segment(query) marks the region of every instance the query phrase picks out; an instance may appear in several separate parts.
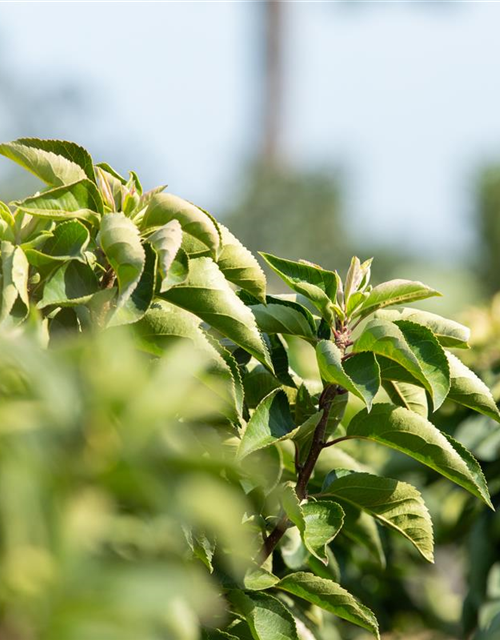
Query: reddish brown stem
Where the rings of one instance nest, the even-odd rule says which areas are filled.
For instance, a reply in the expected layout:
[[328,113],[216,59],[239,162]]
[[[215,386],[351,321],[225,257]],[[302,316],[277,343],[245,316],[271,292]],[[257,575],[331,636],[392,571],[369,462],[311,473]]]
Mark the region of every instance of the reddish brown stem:
[[[334,385],[328,385],[322,392],[319,402],[319,408],[324,411],[319,422],[315,429],[310,449],[304,465],[300,469],[296,487],[296,491],[299,501],[303,500],[307,495],[307,486],[319,456],[324,446],[324,438],[329,417],[331,406],[336,395],[343,390]],[[273,551],[283,536],[288,526],[288,518],[284,514],[265,541],[263,547],[261,554],[261,562],[263,562]]]

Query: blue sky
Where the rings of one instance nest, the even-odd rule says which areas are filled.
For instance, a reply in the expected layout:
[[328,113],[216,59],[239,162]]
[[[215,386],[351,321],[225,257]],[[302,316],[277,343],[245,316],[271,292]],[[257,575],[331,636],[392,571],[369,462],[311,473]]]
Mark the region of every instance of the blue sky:
[[[347,178],[346,203],[350,224],[378,238],[407,245],[410,251],[423,243],[431,255],[453,260],[471,245],[470,214],[472,176],[479,163],[500,157],[500,84],[498,77],[500,54],[500,4],[382,4],[286,3],[286,107],[284,117],[285,155],[288,162],[302,167],[343,165]],[[124,172],[132,161],[148,185],[167,182],[171,190],[205,206],[218,216],[236,192],[245,165],[257,147],[259,134],[259,3],[70,3],[0,4],[1,64],[24,82],[52,86],[59,81],[82,85],[87,91],[85,114],[53,122],[46,136],[72,138],[94,150],[116,145],[114,163]],[[8,130],[0,124],[2,136],[30,133]]]

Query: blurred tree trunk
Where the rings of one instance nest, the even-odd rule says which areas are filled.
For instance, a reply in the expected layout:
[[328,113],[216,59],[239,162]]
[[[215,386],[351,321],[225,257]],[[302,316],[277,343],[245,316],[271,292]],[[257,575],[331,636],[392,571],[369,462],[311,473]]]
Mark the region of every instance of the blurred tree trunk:
[[264,16],[264,40],[263,121],[263,140],[261,153],[264,164],[273,167],[278,165],[280,161],[281,130],[283,99],[283,20],[284,3],[274,0],[268,0],[263,4]]

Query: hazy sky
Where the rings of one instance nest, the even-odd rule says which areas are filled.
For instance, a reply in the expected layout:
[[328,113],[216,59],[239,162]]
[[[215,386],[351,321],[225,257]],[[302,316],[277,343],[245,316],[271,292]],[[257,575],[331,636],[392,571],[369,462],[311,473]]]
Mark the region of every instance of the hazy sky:
[[[467,222],[473,173],[479,162],[500,157],[500,37],[500,4],[368,4],[354,5],[302,3],[286,4],[287,67],[284,129],[288,162],[306,166],[344,165],[348,174],[347,209],[353,226],[367,225],[368,233],[413,247],[423,242],[434,255],[457,256],[470,239]],[[46,136],[70,137],[94,149],[118,144],[115,163],[124,172],[131,160],[148,185],[167,181],[171,190],[205,206],[217,215],[226,208],[237,187],[244,165],[256,148],[259,134],[259,3],[77,3],[0,4],[0,64],[22,82],[53,86],[60,80],[84,86],[88,89],[86,115],[54,122]],[[20,135],[31,132],[9,130],[8,135]]]

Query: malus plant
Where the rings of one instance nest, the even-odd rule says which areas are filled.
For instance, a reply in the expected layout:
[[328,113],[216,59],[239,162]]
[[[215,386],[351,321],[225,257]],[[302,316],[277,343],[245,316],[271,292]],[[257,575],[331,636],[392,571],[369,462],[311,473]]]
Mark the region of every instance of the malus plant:
[[[430,516],[419,491],[408,483],[366,472],[341,447],[348,440],[367,440],[397,450],[436,471],[491,506],[488,489],[479,464],[465,447],[433,425],[430,416],[446,401],[455,402],[499,421],[499,411],[486,385],[449,350],[468,348],[469,329],[451,320],[406,306],[439,293],[419,282],[394,280],[371,287],[370,262],[353,258],[345,279],[312,263],[260,255],[292,291],[291,295],[267,295],[265,276],[254,256],[222,225],[202,209],[159,188],[145,192],[135,172],[125,179],[107,164],[95,164],[86,150],[70,142],[24,139],[0,145],[0,153],[28,169],[48,185],[44,190],[24,200],[0,205],[1,225],[2,302],[0,318],[4,328],[43,327],[49,340],[62,330],[82,332],[130,325],[139,348],[161,358],[173,341],[187,340],[209,355],[224,387],[222,416],[206,418],[219,441],[227,466],[219,475],[243,494],[250,505],[241,526],[257,543],[244,574],[227,570],[227,549],[205,530],[187,533],[194,562],[201,562],[218,582],[227,614],[202,630],[206,638],[322,638],[321,623],[308,613],[312,605],[380,636],[375,615],[342,587],[335,556],[336,537],[348,536],[385,561],[378,525],[403,535],[426,560],[433,562],[433,534]],[[307,342],[317,363],[317,380],[303,380],[289,367],[289,337]],[[353,398],[365,407],[353,415],[345,409]],[[293,562],[284,540],[295,541]],[[254,469],[260,465],[267,470],[261,477]],[[319,458],[332,461],[328,471]]]

